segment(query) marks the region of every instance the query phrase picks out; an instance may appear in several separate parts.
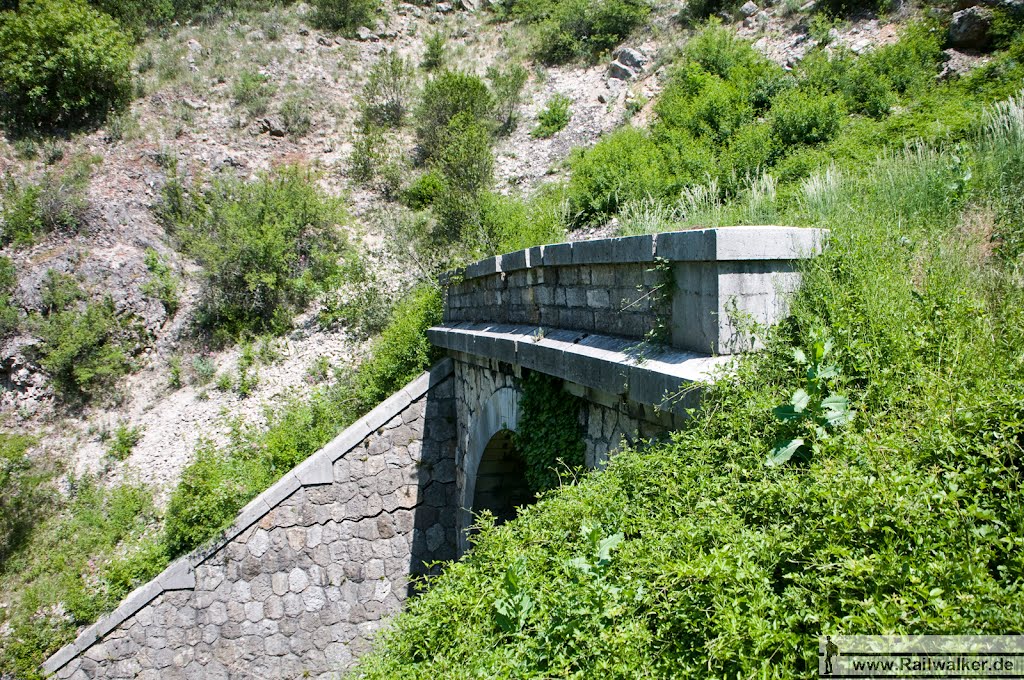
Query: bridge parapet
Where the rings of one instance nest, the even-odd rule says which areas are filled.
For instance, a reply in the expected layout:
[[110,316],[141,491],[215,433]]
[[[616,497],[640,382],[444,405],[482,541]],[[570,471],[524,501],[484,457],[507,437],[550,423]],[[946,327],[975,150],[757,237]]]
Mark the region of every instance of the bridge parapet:
[[705,354],[731,354],[757,348],[757,341],[747,329],[772,325],[788,314],[788,300],[801,281],[796,262],[816,255],[822,249],[826,230],[773,226],[753,226],[695,230],[539,246],[486,259],[441,277],[446,291],[444,325],[468,322],[539,326],[636,339],[651,338],[653,333],[675,348]]

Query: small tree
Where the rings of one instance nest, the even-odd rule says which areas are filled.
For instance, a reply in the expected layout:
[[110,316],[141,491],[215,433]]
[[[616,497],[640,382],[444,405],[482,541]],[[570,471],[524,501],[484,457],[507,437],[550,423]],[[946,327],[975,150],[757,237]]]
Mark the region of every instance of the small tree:
[[133,48],[114,20],[90,7],[81,0],[24,0],[17,12],[0,12],[0,105],[6,118],[17,128],[79,127],[101,121],[110,111],[121,108],[130,101],[132,90],[131,67]]
[[490,118],[494,111],[494,98],[482,79],[472,74],[446,71],[429,81],[425,86],[422,99],[416,113],[417,131],[418,141],[426,159],[432,159],[439,153],[443,146],[449,125],[457,115],[464,114],[473,120],[482,122]]
[[409,102],[413,87],[412,79],[414,72],[413,66],[395,52],[388,52],[373,65],[362,93],[360,104],[364,125],[371,124],[383,126],[398,127],[402,125],[408,112]]
[[486,73],[496,100],[496,111],[500,128],[503,133],[508,133],[516,128],[518,110],[521,100],[522,92],[528,77],[528,71],[520,65],[514,64],[506,69],[501,69],[491,66]]

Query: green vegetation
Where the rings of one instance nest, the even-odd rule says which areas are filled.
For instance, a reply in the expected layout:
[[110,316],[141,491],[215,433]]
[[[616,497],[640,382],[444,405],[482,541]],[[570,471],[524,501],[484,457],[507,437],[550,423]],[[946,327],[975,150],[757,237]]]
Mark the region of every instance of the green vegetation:
[[496,6],[499,18],[518,19],[532,27],[532,52],[536,58],[547,64],[559,64],[578,59],[593,59],[615,47],[645,20],[650,11],[649,5],[642,0],[601,0],[594,2],[583,0],[515,0]]
[[570,98],[560,94],[556,94],[548,100],[545,107],[538,116],[538,124],[531,132],[531,136],[535,138],[546,138],[552,136],[566,127],[571,117],[570,106],[572,102]]
[[235,105],[243,107],[251,116],[260,116],[267,112],[270,100],[274,93],[275,89],[267,75],[251,70],[246,70],[238,75],[232,86],[232,97]]
[[526,479],[532,492],[540,493],[559,487],[561,478],[573,475],[583,468],[585,447],[579,417],[582,404],[580,399],[562,390],[562,381],[542,373],[532,372],[523,379],[519,427],[513,435],[516,450],[522,455],[526,462]]
[[14,266],[9,258],[0,255],[0,338],[5,338],[15,332],[20,324],[20,315],[18,309],[11,299],[12,294],[17,285],[17,274]]
[[495,106],[494,97],[483,80],[472,74],[450,71],[444,71],[427,82],[424,88],[421,100],[416,112],[416,126],[417,140],[426,160],[434,159],[445,145],[450,123],[459,115],[464,128],[476,123],[485,124],[490,122]]
[[420,63],[421,68],[427,71],[431,71],[440,70],[445,64],[447,41],[446,35],[440,31],[434,31],[425,37],[424,42],[425,48],[423,57]]
[[197,321],[219,344],[249,333],[278,333],[290,328],[292,317],[320,292],[336,287],[340,282],[339,257],[355,257],[337,226],[345,217],[339,202],[325,195],[316,185],[314,172],[297,166],[283,166],[249,184],[236,178],[215,178],[207,190],[188,188],[176,177],[165,186],[161,217],[187,253],[192,254],[203,267],[204,290]]
[[36,441],[33,437],[0,432],[0,564],[6,561],[24,542],[41,513],[48,495],[42,484],[45,478],[34,466],[26,454]]
[[[1020,466],[1024,418],[1018,396],[1024,384],[1024,289],[1021,280],[1019,193],[1024,186],[1024,105],[1017,99],[992,110],[986,124],[958,145],[910,147],[847,170],[823,170],[772,201],[779,222],[831,228],[829,249],[804,267],[804,283],[788,321],[768,334],[766,351],[745,357],[735,374],[708,388],[688,424],[663,443],[618,454],[606,469],[552,492],[499,528],[482,519],[472,552],[425,585],[426,592],[409,603],[357,671],[364,678],[578,677],[651,678],[801,677],[816,666],[818,634],[997,633],[1024,625],[1019,544],[1024,536]],[[816,421],[829,433],[783,464],[765,464],[774,449]],[[746,190],[715,208],[726,225],[753,211],[754,194]],[[695,214],[685,222],[703,225],[705,215]]]
[[102,121],[110,111],[124,107],[132,96],[131,65],[134,49],[111,18],[91,8],[82,0],[22,0],[17,11],[0,12],[0,109],[7,125],[20,133],[39,128],[75,128]]
[[394,52],[389,52],[376,61],[371,69],[359,100],[362,126],[401,127],[410,109],[410,102],[413,92],[413,78],[415,71],[411,63]]
[[89,159],[78,159],[63,170],[50,169],[44,172],[38,181],[17,180],[9,174],[0,190],[0,243],[25,246],[52,232],[74,233],[80,229],[87,204],[84,193],[90,177],[91,163]]
[[130,455],[134,448],[142,438],[144,431],[143,427],[130,427],[124,423],[120,423],[115,430],[110,444],[108,448],[108,455],[115,460],[120,461],[126,460]]
[[440,321],[441,301],[437,289],[422,287],[398,304],[392,321],[374,343],[371,358],[335,384],[323,387],[288,404],[272,415],[267,429],[234,427],[230,443],[223,447],[206,444],[200,448],[195,462],[187,467],[180,483],[173,494],[167,511],[165,542],[171,555],[181,554],[214,537],[232,521],[241,507],[285,473],[329,441],[341,430],[408,382],[428,366],[435,357],[435,351],[426,339],[425,330]]
[[375,22],[375,17],[381,6],[380,0],[314,0],[313,5],[314,9],[313,20],[318,27],[339,32],[350,36],[355,34],[356,29],[363,26],[372,27]]
[[149,490],[128,484],[105,488],[90,477],[72,479],[70,495],[65,498],[49,493],[31,528],[32,540],[2,563],[0,579],[4,592],[15,594],[11,606],[0,611],[0,620],[11,628],[11,634],[0,640],[0,672],[28,680],[42,680],[39,665],[49,654],[75,638],[78,627],[95,621],[98,616],[111,609],[132,590],[157,575],[167,565],[167,558],[160,545],[145,536],[157,518]]
[[495,97],[495,105],[500,134],[507,134],[514,130],[518,122],[518,109],[521,102],[522,92],[529,75],[526,69],[518,64],[512,64],[505,68],[489,67],[487,71],[487,78],[490,83],[491,90]]
[[154,249],[148,248],[144,254],[144,262],[152,277],[142,285],[141,289],[144,294],[160,301],[168,316],[173,316],[176,312],[180,303],[180,298],[178,282],[171,267],[166,263]]
[[965,77],[941,83],[935,79],[942,55],[940,30],[929,24],[910,24],[899,42],[876,49],[861,58],[842,50],[811,52],[791,74],[764,59],[727,29],[712,24],[688,42],[668,84],[654,107],[658,117],[649,131],[625,127],[572,157],[569,196],[574,224],[600,223],[629,203],[652,199],[671,202],[696,186],[715,187],[715,200],[727,200],[742,194],[759,175],[769,171],[779,182],[795,183],[834,163],[844,165],[870,162],[887,146],[899,147],[912,140],[961,142],[967,139],[984,104],[1011,95],[1019,85],[1024,68],[1011,50]]
[[42,293],[44,312],[29,321],[42,343],[37,348],[40,364],[49,376],[53,386],[63,398],[73,401],[84,401],[100,396],[110,389],[118,378],[132,370],[132,355],[145,346],[146,335],[132,319],[119,317],[109,296],[97,301],[88,298],[73,276],[49,270]]
[[299,96],[290,96],[281,104],[280,115],[282,123],[286,132],[294,137],[301,137],[307,134],[313,126],[308,102]]

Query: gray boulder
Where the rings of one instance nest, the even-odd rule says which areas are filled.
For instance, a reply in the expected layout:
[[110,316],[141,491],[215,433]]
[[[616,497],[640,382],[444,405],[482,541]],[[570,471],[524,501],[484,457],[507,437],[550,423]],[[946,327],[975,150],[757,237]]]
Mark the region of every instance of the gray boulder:
[[954,13],[949,29],[949,44],[954,47],[967,48],[984,48],[990,43],[990,31],[992,20],[992,11],[986,7],[974,6]]
[[759,11],[759,8],[757,4],[751,0],[749,0],[740,7],[740,13],[745,17],[751,17]]
[[636,75],[634,71],[619,61],[614,61],[609,65],[608,74],[609,79],[620,80],[624,81],[633,79]]
[[617,62],[625,66],[635,73],[641,72],[649,59],[641,52],[635,49],[627,47],[621,47],[613,53],[613,59]]

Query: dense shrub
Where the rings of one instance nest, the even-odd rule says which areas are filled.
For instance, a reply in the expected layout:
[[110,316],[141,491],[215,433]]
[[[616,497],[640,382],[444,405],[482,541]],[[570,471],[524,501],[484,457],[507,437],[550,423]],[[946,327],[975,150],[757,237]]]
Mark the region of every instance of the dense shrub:
[[91,8],[82,0],[23,0],[17,12],[0,12],[0,104],[6,121],[18,130],[40,127],[77,127],[101,121],[110,111],[125,106],[132,96],[131,62],[133,53],[132,46],[111,18]]
[[73,277],[50,270],[44,285],[42,299],[46,307],[44,313],[33,320],[33,329],[42,341],[37,350],[40,362],[58,393],[68,400],[87,400],[101,395],[112,387],[117,379],[133,368],[132,356],[144,347],[147,339],[145,333],[133,319],[119,317],[110,296],[97,300],[88,299]]
[[446,189],[445,179],[442,174],[434,168],[417,176],[402,193],[401,200],[405,205],[415,210],[425,208],[435,204],[442,198]]
[[104,485],[93,479],[70,477],[67,497],[53,495],[41,510],[45,515],[36,522],[31,540],[4,562],[3,573],[11,598],[2,616],[11,634],[0,637],[0,673],[27,680],[43,680],[40,665],[48,656],[75,638],[81,627],[95,621],[100,615],[113,609],[128,593],[157,575],[168,563],[163,547],[143,538],[157,518],[150,489],[130,484]]
[[314,0],[313,22],[319,27],[340,32],[346,35],[354,35],[356,29],[363,26],[372,27],[375,22],[375,17],[381,6],[380,0]]
[[665,162],[662,152],[649,133],[629,126],[613,133],[589,150],[575,152],[570,159],[572,174],[569,186],[569,195],[575,223],[586,223],[615,212],[620,205],[631,199],[638,199],[650,195],[662,197],[668,196],[675,185],[675,180],[669,173],[670,164]]
[[491,147],[492,140],[490,127],[486,122],[474,118],[471,114],[465,112],[457,115],[450,121],[443,134],[439,152],[434,160],[433,165],[444,179],[447,191],[457,195],[461,198],[473,196],[490,187],[493,181],[494,159]]
[[445,34],[439,30],[429,33],[424,39],[424,54],[420,64],[423,69],[429,71],[433,71],[441,69],[445,64],[445,58],[447,46],[447,40]]
[[7,177],[5,184],[0,190],[0,244],[29,245],[37,239],[53,231],[71,233],[77,231],[81,226],[87,205],[84,193],[89,178],[90,168],[87,162],[76,162],[65,171],[47,170],[38,181],[17,180],[12,176]]
[[495,104],[493,96],[482,79],[472,74],[449,71],[445,71],[428,81],[424,88],[421,101],[416,112],[416,124],[417,140],[425,158],[433,158],[442,149],[449,124],[460,113],[472,121],[484,122],[492,119]]
[[337,226],[344,216],[339,203],[319,190],[313,172],[297,166],[283,166],[249,184],[236,178],[217,178],[207,190],[186,189],[175,179],[165,187],[161,216],[184,249],[202,265],[203,293],[197,321],[220,343],[247,333],[278,333],[290,327],[292,317],[320,292],[338,284],[339,258],[350,251]]
[[364,125],[398,127],[402,125],[409,110],[412,95],[414,70],[412,64],[395,52],[388,52],[377,60],[371,69],[359,101],[359,105]]
[[770,123],[773,133],[782,145],[815,144],[827,141],[836,135],[846,114],[841,100],[838,96],[800,90],[792,90],[780,96],[775,102],[770,113]]
[[532,51],[542,61],[549,64],[557,64],[581,58],[593,58],[612,49],[644,21],[651,8],[642,0],[599,0],[593,3],[586,0],[528,0],[524,2],[510,2],[508,12],[536,25]]

